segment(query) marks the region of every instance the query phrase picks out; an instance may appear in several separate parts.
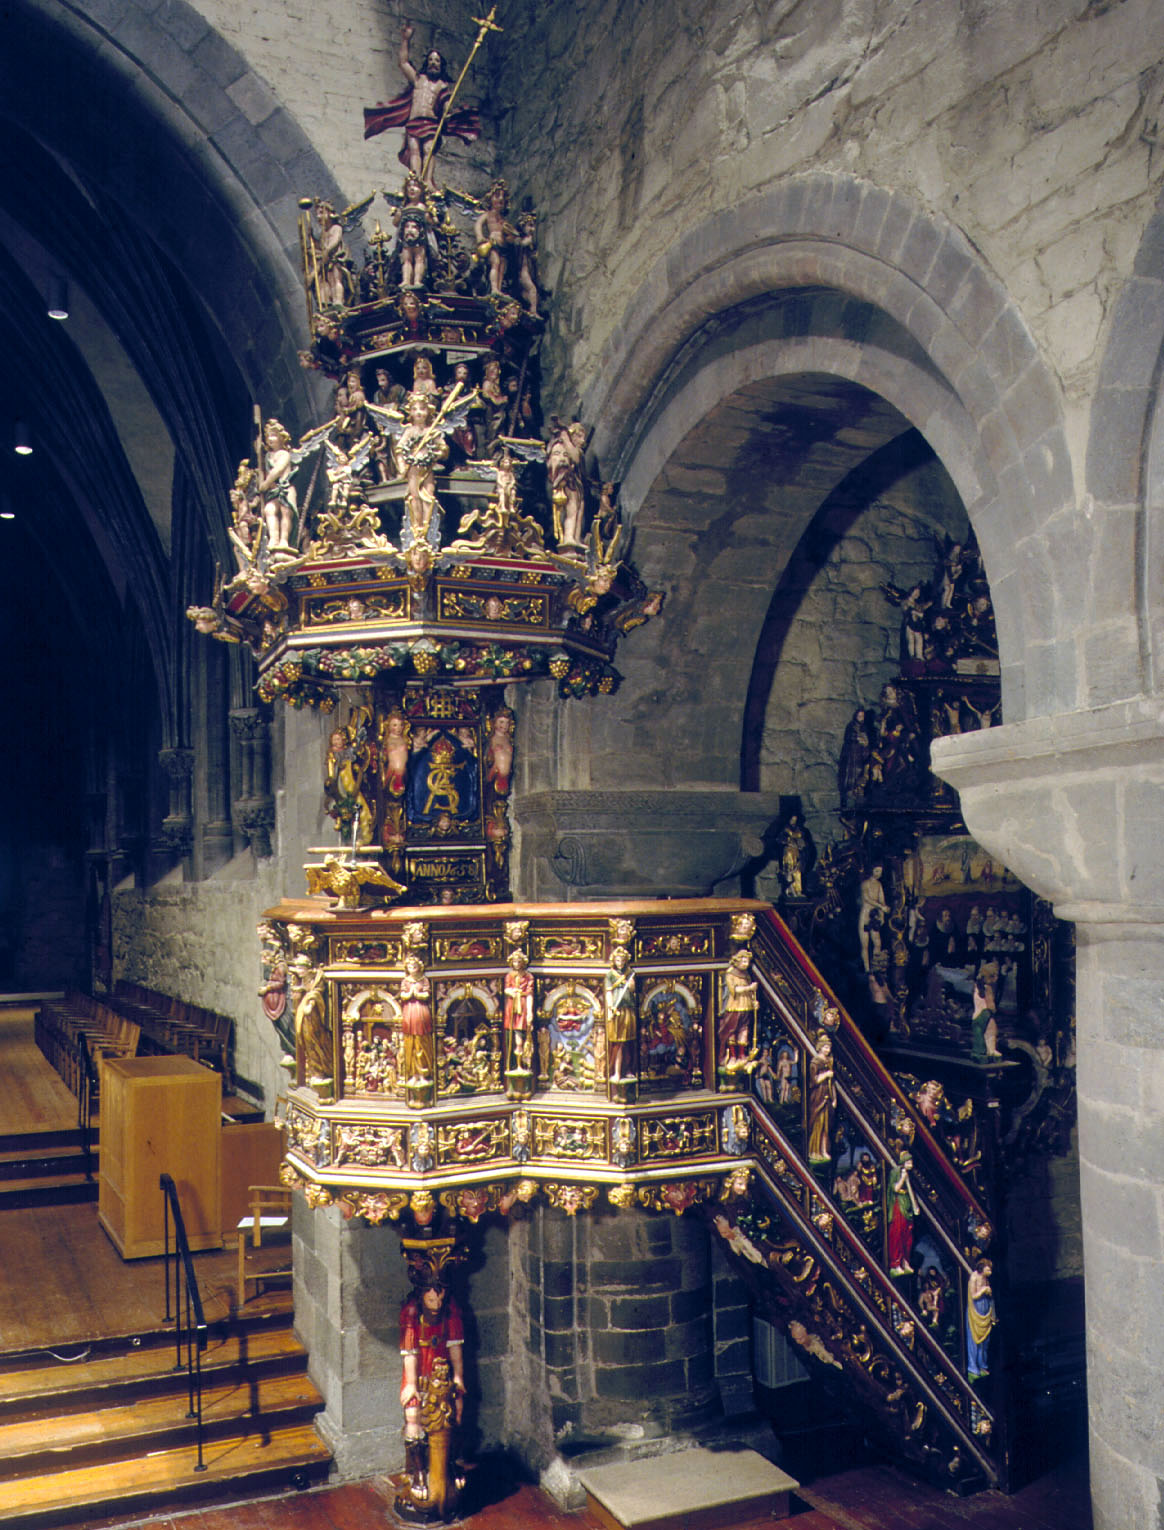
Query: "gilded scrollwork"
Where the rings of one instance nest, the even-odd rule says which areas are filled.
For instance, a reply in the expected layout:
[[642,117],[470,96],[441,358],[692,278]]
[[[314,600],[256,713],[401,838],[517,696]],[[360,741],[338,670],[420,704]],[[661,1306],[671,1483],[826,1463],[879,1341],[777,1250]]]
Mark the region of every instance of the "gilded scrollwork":
[[710,1111],[646,1120],[639,1124],[642,1162],[674,1159],[715,1152],[716,1148],[716,1113]]
[[508,1155],[509,1135],[508,1124],[504,1118],[487,1119],[439,1125],[437,1129],[437,1147],[441,1163],[461,1164],[491,1160]]
[[359,939],[335,939],[332,944],[332,962],[337,965],[368,966],[393,966],[399,963],[400,955],[399,944],[395,941]]
[[606,1157],[606,1128],[603,1120],[588,1120],[572,1117],[546,1117],[534,1115],[533,1120],[534,1152],[538,1157],[561,1158],[572,1160],[598,1159]]
[[337,1167],[352,1163],[364,1167],[382,1167],[403,1168],[408,1163],[404,1127],[380,1127],[360,1123],[352,1124],[337,1123],[335,1131],[335,1163]]
[[712,1179],[694,1181],[678,1181],[639,1187],[637,1197],[639,1204],[647,1209],[658,1211],[669,1211],[678,1217],[693,1206],[714,1199],[717,1183]]
[[435,960],[439,963],[478,963],[500,960],[502,948],[499,939],[486,931],[475,931],[446,936],[439,936],[434,940]]
[[710,955],[713,948],[713,939],[710,929],[702,928],[671,931],[661,931],[640,936],[640,956],[643,960],[684,957],[698,957]]
[[535,960],[547,962],[556,961],[590,961],[602,959],[605,953],[605,941],[599,933],[572,931],[539,934],[534,936],[533,947]]
[[599,1192],[597,1186],[549,1183],[542,1187],[551,1205],[573,1217],[580,1211],[591,1209],[597,1199]]

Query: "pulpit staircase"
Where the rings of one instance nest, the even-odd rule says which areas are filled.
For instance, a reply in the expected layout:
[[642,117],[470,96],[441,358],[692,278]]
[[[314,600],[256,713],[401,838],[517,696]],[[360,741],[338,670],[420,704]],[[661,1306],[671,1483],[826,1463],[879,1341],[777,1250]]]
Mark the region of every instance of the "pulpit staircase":
[[[929,1122],[890,1074],[777,915],[771,910],[760,918],[751,950],[761,1003],[761,1064],[748,1098],[750,1170],[739,1180],[739,1193],[702,1204],[763,1313],[789,1335],[809,1369],[843,1386],[845,1399],[872,1438],[955,1491],[1010,1484],[1012,1406],[1004,1357],[1005,1315],[983,1350],[968,1353],[966,1306],[982,1284],[982,1260],[991,1260],[989,1304],[1006,1314],[996,1222],[985,1201],[993,1170],[991,1125],[964,1118]],[[835,1097],[828,1100],[827,1154],[812,1155],[813,1070],[825,1034],[829,1038]],[[901,1183],[901,1211],[890,1231],[895,1187],[905,1156],[909,1188]],[[973,1294],[970,1285],[976,1265],[981,1273]]]

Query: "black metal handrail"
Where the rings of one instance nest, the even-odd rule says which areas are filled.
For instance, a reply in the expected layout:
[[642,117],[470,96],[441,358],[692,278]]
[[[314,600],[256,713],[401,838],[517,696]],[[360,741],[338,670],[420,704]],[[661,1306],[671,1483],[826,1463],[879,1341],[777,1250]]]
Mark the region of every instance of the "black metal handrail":
[[[187,1370],[189,1410],[186,1417],[196,1419],[197,1457],[196,1471],[204,1471],[201,1355],[207,1349],[208,1336],[197,1277],[195,1273],[176,1186],[171,1176],[163,1172],[159,1178],[164,1200],[164,1257],[166,1321],[174,1321],[176,1329],[176,1358],[174,1371]],[[172,1217],[174,1230],[173,1276],[174,1310],[171,1318],[170,1294],[171,1280],[170,1222]]]
[[78,1128],[85,1167],[85,1179],[92,1181],[92,1125],[93,1105],[98,1096],[98,1078],[85,1033],[79,1030],[76,1040],[76,1047],[78,1067],[77,1087],[78,1109]]

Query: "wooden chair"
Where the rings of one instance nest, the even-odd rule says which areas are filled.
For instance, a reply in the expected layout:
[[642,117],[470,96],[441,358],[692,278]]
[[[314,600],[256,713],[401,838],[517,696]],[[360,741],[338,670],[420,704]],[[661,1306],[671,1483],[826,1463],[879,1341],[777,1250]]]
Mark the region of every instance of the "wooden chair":
[[[290,1277],[292,1272],[290,1252],[292,1191],[284,1186],[250,1186],[249,1195],[250,1213],[237,1223],[238,1243],[237,1295],[240,1308],[247,1300],[247,1285],[252,1282],[257,1288],[269,1280]],[[273,1264],[248,1252],[271,1246],[271,1242],[286,1243],[286,1259]]]

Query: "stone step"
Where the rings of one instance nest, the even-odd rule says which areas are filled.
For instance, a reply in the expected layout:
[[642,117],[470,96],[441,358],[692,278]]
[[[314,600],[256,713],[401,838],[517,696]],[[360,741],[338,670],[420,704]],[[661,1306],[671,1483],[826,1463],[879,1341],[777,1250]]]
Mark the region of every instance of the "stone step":
[[760,1513],[775,1521],[790,1514],[790,1495],[799,1483],[754,1450],[695,1448],[579,1471],[577,1477],[586,1491],[589,1509],[607,1530],[721,1530]]

